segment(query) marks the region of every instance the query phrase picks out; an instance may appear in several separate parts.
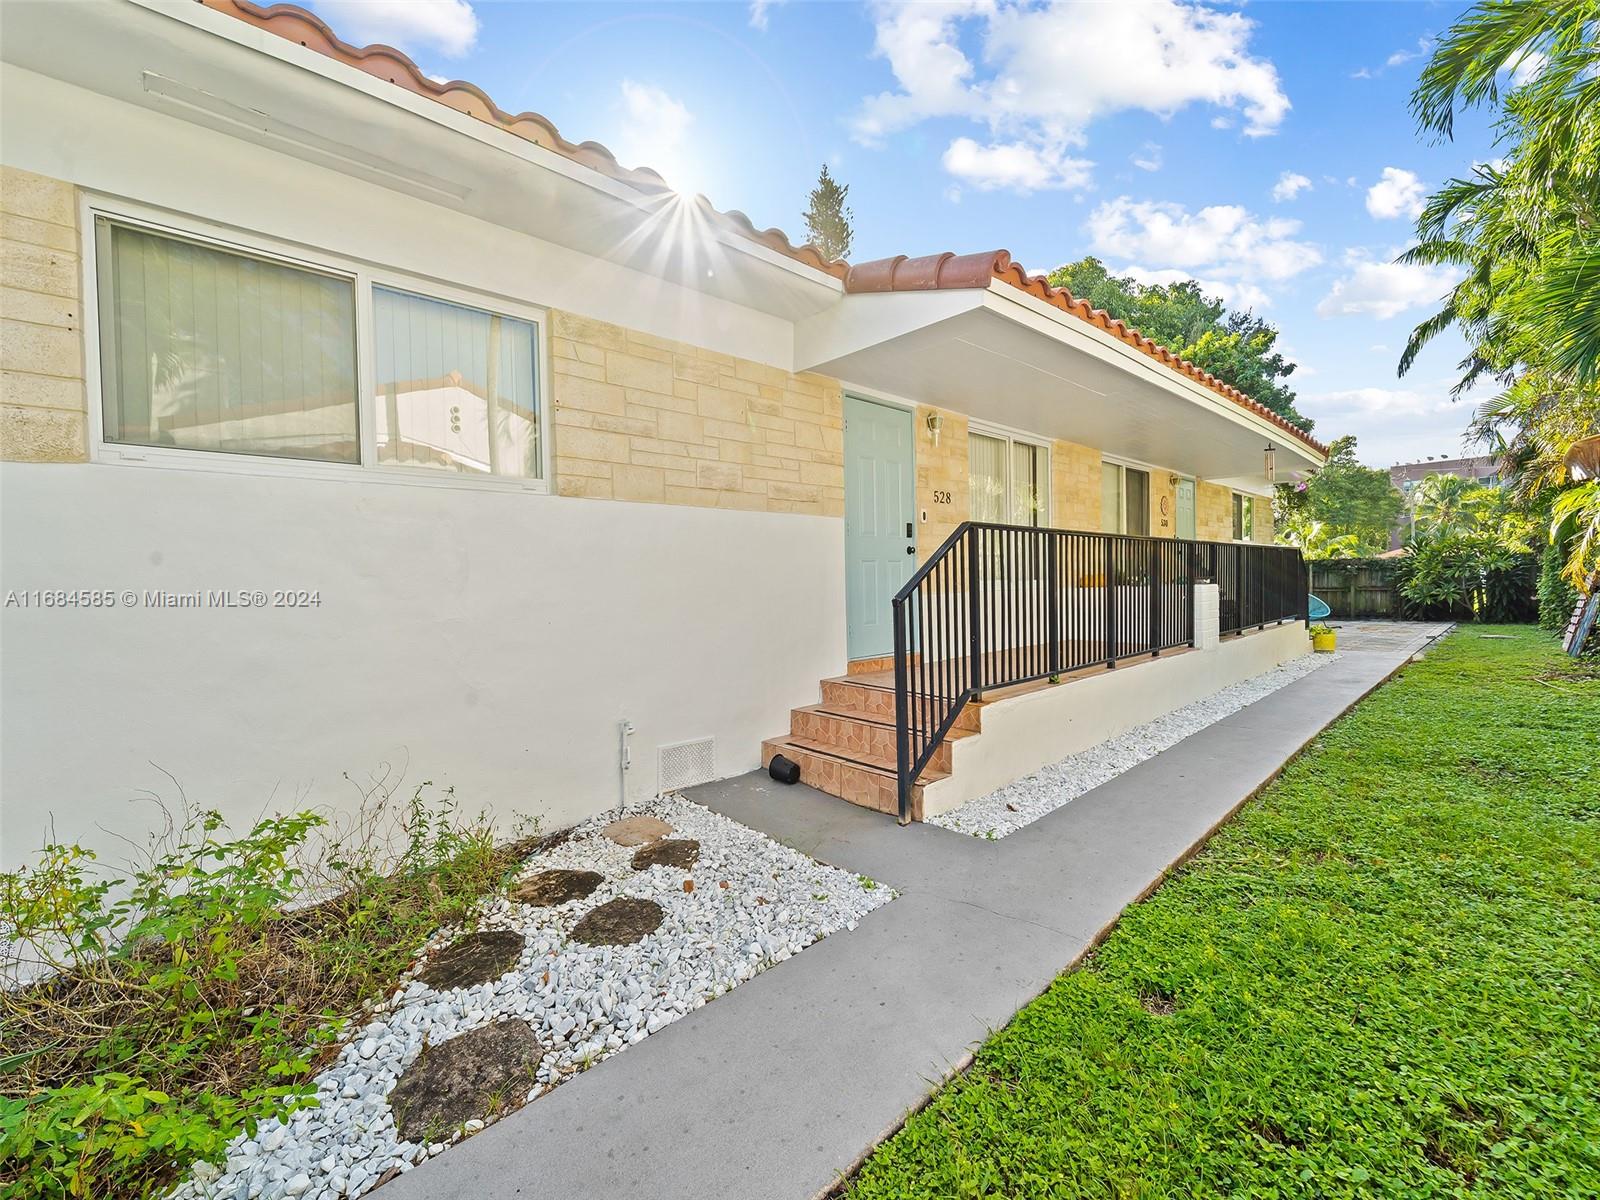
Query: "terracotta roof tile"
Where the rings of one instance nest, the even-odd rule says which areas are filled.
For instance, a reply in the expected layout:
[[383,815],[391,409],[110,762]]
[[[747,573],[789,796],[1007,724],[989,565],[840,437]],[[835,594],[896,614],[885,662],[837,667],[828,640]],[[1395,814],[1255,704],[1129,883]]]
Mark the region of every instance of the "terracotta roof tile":
[[845,290],[850,293],[987,288],[993,280],[998,279],[1106,332],[1276,425],[1325,457],[1329,449],[1280,415],[1155,342],[1121,321],[1073,296],[1067,289],[1053,287],[1044,276],[1030,275],[1004,249],[960,256],[949,252],[912,259],[904,255],[851,265],[845,277]]
[[[293,4],[279,4],[267,7],[244,0],[198,0],[204,6],[301,45],[507,131],[646,193],[666,193],[673,189],[653,169],[623,167],[606,147],[590,140],[576,144],[563,138],[553,123],[537,113],[510,114],[499,108],[485,92],[467,81],[434,82],[410,58],[400,51],[380,43],[360,48],[344,42],[319,17]],[[843,261],[826,260],[810,245],[795,246],[779,228],[760,230],[740,210],[717,211],[702,195],[694,199],[705,215],[731,231],[801,263],[842,279],[848,267]]]

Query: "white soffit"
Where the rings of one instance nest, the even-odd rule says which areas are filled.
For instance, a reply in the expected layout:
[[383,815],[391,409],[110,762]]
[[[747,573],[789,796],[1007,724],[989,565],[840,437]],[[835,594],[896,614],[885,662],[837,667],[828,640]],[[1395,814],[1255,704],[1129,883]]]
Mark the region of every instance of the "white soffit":
[[1277,450],[1277,468],[1284,475],[1320,466],[1320,459],[1272,423],[1071,317],[1037,313],[996,291],[1016,291],[1002,284],[999,289],[938,290],[850,295],[834,311],[808,320],[796,332],[796,365],[1003,425],[1206,478],[1248,480],[1252,488],[1265,488],[1264,451],[1269,441]]

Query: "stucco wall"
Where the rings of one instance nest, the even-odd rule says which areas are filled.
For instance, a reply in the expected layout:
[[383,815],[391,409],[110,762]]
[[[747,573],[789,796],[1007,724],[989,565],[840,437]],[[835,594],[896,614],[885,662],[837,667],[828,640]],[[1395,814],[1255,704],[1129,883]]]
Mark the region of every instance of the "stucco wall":
[[11,167],[0,168],[0,353],[0,457],[9,460],[64,462],[84,460],[87,452],[79,246],[75,189],[70,183]]
[[817,375],[802,375],[563,311],[552,312],[553,438],[556,484],[562,495],[842,517],[844,501],[842,403],[838,382]]
[[[617,721],[636,723],[628,794],[636,801],[656,791],[658,746],[712,735],[718,775],[756,768],[761,739],[786,727],[789,708],[815,700],[817,680],[844,666],[843,522],[832,518],[584,500],[510,492],[111,465],[6,464],[0,468],[0,527],[6,589],[85,588],[135,592],[137,603],[97,607],[9,607],[1,611],[0,791],[5,797],[2,869],[11,869],[39,846],[52,819],[56,834],[125,857],[114,835],[143,836],[155,811],[137,799],[146,788],[174,798],[169,771],[192,800],[245,824],[270,809],[350,810],[359,784],[388,767],[454,790],[464,806],[559,827],[618,803]],[[315,590],[316,607],[151,607],[144,594],[251,588]],[[775,558],[805,564],[797,571],[764,570]]]

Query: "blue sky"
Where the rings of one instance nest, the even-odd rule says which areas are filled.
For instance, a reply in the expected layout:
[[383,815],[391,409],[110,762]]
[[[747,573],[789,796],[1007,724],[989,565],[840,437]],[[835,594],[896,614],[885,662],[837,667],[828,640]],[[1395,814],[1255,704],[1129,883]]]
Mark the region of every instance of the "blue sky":
[[1406,105],[1430,41],[1466,7],[1458,3],[1186,3],[1164,0],[1047,4],[968,0],[947,4],[747,3],[516,3],[509,0],[317,0],[312,4],[347,41],[383,41],[409,52],[430,75],[474,81],[506,109],[539,111],[570,139],[602,141],[626,164],[653,166],[673,184],[801,238],[804,200],[823,161],[849,187],[857,237],[851,258],[1004,248],[1035,272],[1093,252],[1117,270],[1156,280],[1190,276],[1274,321],[1299,369],[1292,382],[1321,439],[1354,432],[1368,464],[1459,453],[1472,402],[1448,399],[1462,343],[1442,337],[1402,380],[1395,365],[1410,330],[1454,280],[1446,271],[1395,266],[1425,192],[1495,153],[1482,116],[1459,123],[1455,141],[1438,146],[1416,135]]

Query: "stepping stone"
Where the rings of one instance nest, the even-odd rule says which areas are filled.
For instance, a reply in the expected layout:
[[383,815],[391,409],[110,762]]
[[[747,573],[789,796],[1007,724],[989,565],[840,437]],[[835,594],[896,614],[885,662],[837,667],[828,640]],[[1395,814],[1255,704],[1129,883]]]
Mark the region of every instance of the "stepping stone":
[[624,846],[639,846],[658,840],[673,832],[672,827],[658,818],[647,815],[636,815],[612,822],[603,828],[602,833],[616,844]]
[[543,907],[552,907],[589,896],[603,881],[603,876],[597,872],[566,869],[553,869],[543,871],[517,883],[510,889],[509,898],[514,902]]
[[664,865],[683,870],[690,870],[698,861],[700,845],[696,839],[664,839],[645,846],[636,852],[632,859],[632,867],[636,870],[644,870],[655,865]]
[[658,928],[664,916],[663,910],[655,903],[647,899],[621,897],[610,901],[594,909],[579,920],[572,930],[572,938],[589,945],[626,945],[636,943]]
[[466,1121],[488,1117],[496,1106],[520,1102],[536,1083],[535,1072],[545,1052],[526,1021],[512,1019],[480,1027],[435,1046],[428,1046],[401,1077],[387,1097],[401,1138],[419,1144],[446,1139]]
[[516,965],[526,945],[523,933],[510,930],[490,930],[469,934],[457,940],[435,957],[417,977],[420,981],[437,990],[465,987],[497,980]]

